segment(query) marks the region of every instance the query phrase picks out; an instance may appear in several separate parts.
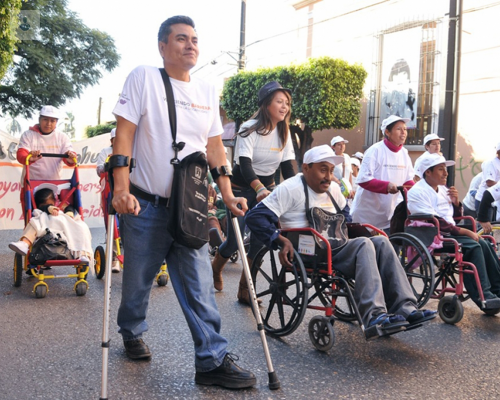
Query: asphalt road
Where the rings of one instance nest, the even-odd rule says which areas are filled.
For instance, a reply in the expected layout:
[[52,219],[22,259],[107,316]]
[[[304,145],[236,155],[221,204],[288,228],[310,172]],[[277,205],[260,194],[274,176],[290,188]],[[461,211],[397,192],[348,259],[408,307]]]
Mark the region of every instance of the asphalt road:
[[[150,329],[144,336],[154,355],[150,362],[131,362],[125,355],[116,324],[116,312],[120,299],[121,274],[114,274],[112,283],[108,395],[110,399],[300,399],[500,399],[499,364],[500,317],[487,317],[469,301],[465,303],[465,317],[457,326],[446,325],[438,318],[424,327],[387,338],[366,342],[358,325],[337,322],[335,326],[336,344],[328,353],[317,352],[310,342],[307,331],[308,321],[320,312],[308,310],[303,322],[294,333],[281,339],[268,338],[270,353],[282,387],[272,392],[268,387],[267,369],[260,339],[250,310],[236,302],[236,293],[241,267],[239,263],[229,264],[224,271],[225,289],[216,295],[223,321],[223,334],[229,339],[231,351],[240,356],[239,364],[255,372],[258,380],[256,388],[240,391],[194,385],[193,344],[186,324],[170,285],[153,287],[148,318]],[[0,231],[0,373],[0,400],[62,399],[99,399],[101,391],[102,337],[104,282],[90,277],[90,289],[84,297],[77,297],[73,291],[73,279],[49,280],[49,293],[45,299],[36,299],[32,293],[34,278],[24,277],[22,287],[13,287],[13,252],[7,248],[8,242],[19,239],[20,231]],[[92,229],[94,247],[104,242],[104,229]],[[437,309],[437,302],[431,299],[427,308]]]

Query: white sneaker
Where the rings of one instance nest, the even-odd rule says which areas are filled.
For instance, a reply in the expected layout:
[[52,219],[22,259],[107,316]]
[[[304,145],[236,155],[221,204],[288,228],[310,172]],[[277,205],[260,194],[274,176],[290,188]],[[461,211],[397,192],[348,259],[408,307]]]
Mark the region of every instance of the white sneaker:
[[90,261],[88,257],[84,255],[80,256],[80,262],[83,263],[89,264]]
[[28,244],[21,240],[17,242],[12,242],[9,244],[9,248],[19,254],[23,256],[27,254],[29,250],[29,248]]
[[112,263],[112,272],[115,273],[119,273],[121,270],[120,262],[118,260],[114,260]]

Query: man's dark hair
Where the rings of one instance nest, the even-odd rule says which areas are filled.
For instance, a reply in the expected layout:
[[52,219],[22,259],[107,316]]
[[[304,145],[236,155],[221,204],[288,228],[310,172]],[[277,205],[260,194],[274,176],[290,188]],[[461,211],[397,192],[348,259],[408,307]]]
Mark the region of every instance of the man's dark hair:
[[49,199],[53,199],[55,202],[55,197],[53,192],[50,188],[44,188],[39,190],[35,193],[35,202],[37,207],[41,206],[39,205],[44,205]]
[[191,26],[195,30],[195,25],[193,21],[190,17],[184,16],[176,16],[169,18],[161,24],[158,34],[158,40],[168,44],[168,37],[171,32],[171,26],[175,24],[185,24]]

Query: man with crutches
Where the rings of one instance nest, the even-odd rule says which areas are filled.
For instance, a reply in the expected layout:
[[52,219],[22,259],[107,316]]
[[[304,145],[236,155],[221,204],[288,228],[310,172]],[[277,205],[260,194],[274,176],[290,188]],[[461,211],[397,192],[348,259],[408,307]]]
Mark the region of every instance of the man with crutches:
[[[141,66],[132,71],[128,77],[114,112],[117,119],[117,126],[113,157],[123,157],[123,163],[114,165],[114,189],[112,205],[120,215],[120,227],[125,253],[121,303],[118,313],[118,323],[127,355],[134,360],[149,359],[153,356],[141,337],[147,329],[146,316],[151,288],[159,265],[166,259],[171,281],[191,332],[195,347],[196,384],[215,385],[236,389],[250,387],[256,384],[256,375],[235,365],[237,358],[228,352],[226,339],[220,335],[221,322],[214,295],[211,266],[206,245],[197,250],[177,243],[167,230],[167,224],[173,213],[167,207],[172,188],[173,169],[171,159],[199,151],[206,152],[210,168],[219,168],[223,173],[226,159],[221,137],[223,130],[220,122],[218,98],[215,88],[188,73],[196,64],[198,53],[198,42],[193,21],[188,17],[178,16],[167,19],[161,26],[158,36],[158,47],[163,60],[163,66],[170,79],[176,104],[178,142],[185,142],[187,151],[174,154],[167,103],[161,74],[158,68]],[[217,182],[226,205],[236,215],[243,215],[247,208],[245,200],[234,196],[231,190],[229,178],[222,173]],[[126,163],[133,155],[136,160],[136,167],[131,175]]]

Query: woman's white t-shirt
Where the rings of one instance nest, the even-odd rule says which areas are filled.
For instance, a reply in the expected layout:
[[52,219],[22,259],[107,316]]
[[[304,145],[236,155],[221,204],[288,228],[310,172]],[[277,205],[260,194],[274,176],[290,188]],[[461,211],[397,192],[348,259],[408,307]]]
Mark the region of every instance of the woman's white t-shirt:
[[[337,164],[334,169],[334,176],[338,179],[340,180],[344,178],[349,182],[349,178],[352,173],[352,169],[351,158],[350,156],[344,153],[343,155],[344,159],[344,163],[342,164]],[[344,171],[344,164],[345,166],[345,174]]]
[[[306,202],[304,187],[302,180],[302,173],[297,175],[284,181],[278,185],[270,195],[263,200],[264,204],[277,215],[280,221],[281,228],[285,229],[294,228],[302,228],[310,226],[306,216],[305,208]],[[327,193],[317,193],[308,187],[309,207],[319,207],[329,212],[336,213],[336,209]],[[339,186],[335,184],[331,184],[329,190],[340,209],[343,210],[346,204],[346,200],[340,191]]]
[[[170,161],[174,156],[165,89],[159,68],[147,66],[139,66],[132,71],[128,77],[113,113],[137,125],[134,141],[133,156],[136,160],[137,164],[130,177],[131,182],[142,189],[152,194],[164,197],[170,197],[173,175],[173,167]],[[199,151],[206,153],[206,146],[209,138],[220,135],[223,131],[219,111],[219,100],[214,86],[192,75],[189,82],[180,81],[170,78],[174,94],[177,123],[176,141],[185,143],[184,149],[177,155],[181,159],[194,152]]]
[[[359,185],[374,179],[391,182],[399,186],[414,178],[414,171],[411,160],[406,149],[404,148],[397,152],[393,152],[385,145],[383,141],[380,141],[371,146],[365,153],[363,161],[356,182]],[[380,229],[385,229],[390,227],[390,220],[398,203],[402,201],[402,196],[394,194],[384,194],[372,192],[359,186],[351,208],[351,212],[353,222],[370,224]]]
[[[274,174],[278,168],[281,162],[295,159],[295,155],[292,142],[288,131],[287,141],[285,146],[282,150],[282,144],[278,134],[277,126],[270,134],[264,136],[253,132],[249,135],[245,137],[237,136],[235,147],[235,161],[239,166],[239,157],[249,157],[252,161],[252,167],[256,175],[263,176],[268,176]],[[240,130],[250,127],[256,123],[256,120],[249,120],[242,124]]]

